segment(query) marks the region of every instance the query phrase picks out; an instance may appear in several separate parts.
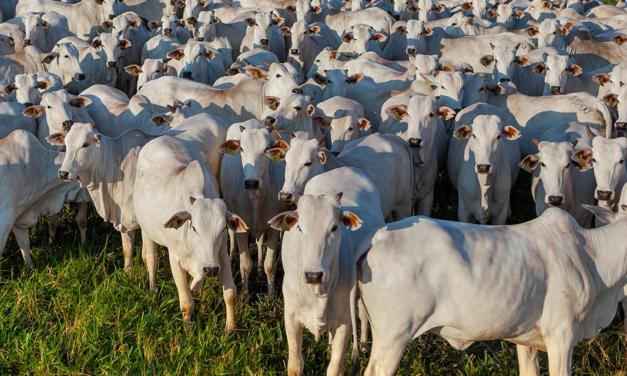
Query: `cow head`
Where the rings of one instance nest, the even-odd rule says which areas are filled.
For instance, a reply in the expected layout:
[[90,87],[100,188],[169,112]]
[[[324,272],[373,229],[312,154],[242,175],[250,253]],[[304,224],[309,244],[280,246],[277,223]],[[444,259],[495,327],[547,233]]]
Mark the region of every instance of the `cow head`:
[[342,151],[347,142],[366,135],[370,133],[371,124],[369,120],[364,117],[364,110],[362,105],[352,100],[345,98],[339,98],[335,97],[322,102],[317,105],[313,123],[319,127],[328,128],[330,132],[331,153],[338,154]]
[[169,58],[167,59],[145,59],[143,64],[141,67],[137,65],[129,65],[124,68],[127,73],[133,76],[138,76],[137,86],[138,90],[149,81],[165,76],[176,76],[176,70],[168,64]]
[[313,24],[309,25],[304,21],[296,21],[292,26],[290,30],[291,47],[290,51],[290,55],[294,56],[298,56],[302,53],[302,49],[304,45],[305,40],[313,36],[319,36],[323,25],[318,23]]
[[100,154],[97,149],[100,148],[102,137],[93,124],[83,123],[75,123],[70,127],[68,131],[59,132],[51,134],[47,139],[49,143],[60,145],[64,144],[66,148],[66,153],[62,164],[58,173],[60,178],[64,180],[88,179],[89,173],[96,166],[101,163]]
[[270,51],[270,45],[272,38],[283,37],[279,32],[278,26],[280,26],[284,23],[284,19],[273,14],[273,12],[267,11],[257,12],[254,16],[247,19],[248,27],[247,33],[252,33],[253,37],[253,48],[262,48]]
[[168,57],[183,61],[183,66],[179,72],[179,77],[185,78],[202,82],[212,82],[220,76],[224,74],[224,70],[221,64],[212,64],[212,60],[220,53],[216,50],[209,47],[203,42],[189,41],[186,45],[182,46],[169,53]]
[[293,94],[283,101],[275,97],[266,97],[265,102],[268,106],[276,111],[271,115],[266,117],[264,121],[265,125],[273,128],[283,134],[288,134],[292,132],[303,131],[313,137],[313,128],[311,118],[315,111],[314,107],[307,101],[303,95],[297,94]]
[[327,159],[327,152],[319,147],[320,141],[313,139],[308,139],[299,134],[293,137],[284,154],[285,164],[285,181],[278,198],[281,201],[289,203],[298,201],[299,197],[302,196],[306,184],[311,178],[324,172],[324,165]]
[[40,104],[27,107],[24,111],[24,115],[34,118],[38,118],[45,113],[46,115],[46,121],[50,132],[63,132],[68,130],[73,124],[73,112],[78,108],[84,107],[90,104],[91,100],[86,97],[71,97],[66,90],[59,90],[54,92],[42,94]]
[[112,70],[116,70],[118,62],[120,62],[122,57],[122,50],[130,48],[132,44],[128,39],[119,39],[110,33],[103,33],[92,40],[91,44],[93,48],[103,53],[106,63],[106,67]]
[[25,35],[24,42],[25,45],[31,45],[36,46],[40,48],[47,48],[46,44],[45,35],[46,32],[49,27],[49,23],[44,19],[44,13],[28,13],[23,16],[23,18]]
[[378,43],[387,41],[387,36],[374,30],[375,29],[368,25],[359,24],[349,27],[351,28],[345,30],[342,36],[343,46],[343,51],[358,55],[362,54],[369,51],[380,51]]
[[549,54],[545,54],[545,64],[540,63],[533,69],[537,72],[541,72],[545,74],[545,81],[543,95],[557,95],[562,94],[568,80],[569,75],[577,76],[584,72],[583,70],[579,65],[572,63],[570,57],[563,55]]
[[39,105],[41,101],[41,97],[44,92],[62,88],[62,85],[59,78],[51,74],[46,75],[30,74],[20,74],[15,76],[15,81],[8,91],[5,89],[6,94],[14,91],[16,95],[16,101],[23,104],[27,107],[34,105]]
[[61,78],[64,85],[67,85],[73,81],[83,81],[86,77],[80,65],[80,54],[78,49],[71,42],[66,42],[62,43],[58,43],[49,54],[45,55],[41,63],[46,64],[48,72],[55,74]]
[[492,67],[494,82],[503,82],[510,81],[515,67],[513,62],[517,61],[516,54],[520,45],[520,44],[513,45],[510,43],[494,43],[490,42],[490,46],[492,50],[492,54],[481,56],[480,62],[483,66]]
[[437,98],[439,104],[447,106],[457,112],[461,111],[462,103],[464,96],[464,73],[455,71],[453,72],[445,71],[441,71],[435,77],[431,77],[423,75],[421,77],[425,80],[430,83],[433,90],[431,94]]

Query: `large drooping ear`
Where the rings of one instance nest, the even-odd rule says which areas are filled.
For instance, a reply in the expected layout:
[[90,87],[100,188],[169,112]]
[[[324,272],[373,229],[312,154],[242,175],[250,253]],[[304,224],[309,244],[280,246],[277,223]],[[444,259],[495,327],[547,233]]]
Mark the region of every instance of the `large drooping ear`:
[[597,74],[593,75],[592,80],[596,82],[601,86],[606,85],[604,84],[610,83],[612,82],[610,77],[609,74],[605,73],[599,73],[601,74]]
[[256,22],[254,18],[255,17],[249,17],[244,21],[246,21],[248,26],[252,27],[255,26]]
[[44,64],[49,64],[55,59],[59,57],[59,55],[57,52],[53,52],[46,55],[45,56],[42,60],[41,63]]
[[544,73],[546,69],[546,65],[543,63],[537,63],[533,69],[534,73],[540,75]]
[[465,2],[461,4],[461,9],[464,11],[468,11],[474,8],[471,2]]
[[273,24],[279,26],[283,25],[285,23],[285,19],[282,17],[274,17],[272,21]]
[[284,37],[289,37],[291,35],[291,31],[289,27],[285,26],[284,26],[279,29]]
[[369,120],[363,117],[358,119],[358,126],[360,130],[365,131],[370,129],[371,128],[371,124]]
[[36,85],[38,90],[46,90],[51,86],[49,81],[38,81]]
[[311,25],[310,28],[311,33],[316,34],[320,34],[321,30],[320,26],[318,25]]
[[244,220],[239,216],[235,214],[228,211],[227,211],[225,215],[226,222],[229,229],[237,233],[243,233],[247,231],[248,231],[248,227]]
[[400,121],[404,119],[408,116],[407,107],[408,106],[402,105],[395,105],[388,107],[385,111],[387,115],[393,117],[397,120]]
[[70,105],[74,107],[80,108],[88,106],[93,102],[88,98],[83,96],[77,96],[79,97],[72,98],[69,102]]
[[122,49],[127,49],[131,47],[132,46],[132,42],[130,40],[126,39],[123,39],[119,41],[118,46]]
[[139,65],[135,64],[134,64],[124,67],[125,72],[133,76],[138,76],[141,72],[142,74],[142,69]]
[[465,140],[469,139],[472,134],[472,130],[471,126],[467,125],[463,125],[455,129],[453,133],[454,137],[460,140]]
[[508,140],[515,140],[521,137],[521,133],[514,127],[510,125],[508,125],[504,127],[503,132],[504,137]]
[[591,149],[586,148],[579,150],[571,156],[572,161],[576,163],[581,171],[585,171],[589,170],[593,168],[592,161],[593,157],[593,153]]
[[535,26],[533,26],[526,29],[525,30],[527,34],[531,37],[534,37],[538,35],[539,33],[539,29]]
[[318,126],[319,127],[329,127],[331,124],[331,122],[323,117],[321,116],[314,116],[312,119],[314,125]]
[[288,231],[292,229],[298,222],[298,213],[295,211],[287,211],[280,213],[275,216],[268,221],[268,224],[274,229],[280,231]]
[[487,67],[487,66],[491,65],[494,61],[494,56],[492,55],[485,55],[480,58],[480,62],[482,65]]
[[375,33],[372,38],[374,40],[379,42],[383,42],[387,40],[387,36],[381,33]]
[[425,27],[422,33],[422,35],[426,36],[430,36],[433,35],[433,28],[429,27]]
[[438,116],[446,120],[449,120],[455,117],[456,113],[454,110],[447,106],[440,106],[437,112]]
[[529,65],[530,62],[527,56],[521,55],[523,56],[518,56],[515,58],[515,62],[520,65],[522,66],[526,66]]
[[602,98],[603,100],[609,107],[616,108],[618,104],[618,98],[616,94],[611,93],[606,95]]
[[92,47],[97,49],[102,47],[102,42],[100,38],[94,38],[91,43],[91,45]]
[[265,105],[269,108],[276,111],[280,104],[280,98],[279,98],[275,96],[265,96],[263,100]]
[[64,145],[64,139],[67,132],[57,132],[52,134],[50,134],[47,138],[46,136],[46,141],[52,145]]
[[170,123],[173,119],[172,115],[166,114],[160,114],[162,115],[158,115],[151,117],[151,120],[155,125],[160,126],[166,125]]
[[353,35],[352,31],[347,31],[349,32],[345,32],[342,36],[342,41],[346,43],[350,43],[353,39]]
[[572,64],[571,66],[566,68],[567,71],[571,73],[572,73],[573,76],[578,76],[583,73],[583,68],[576,64]]
[[326,150],[322,149],[318,151],[317,156],[318,159],[321,165],[323,165],[326,163],[327,159],[327,157]]
[[184,52],[182,49],[178,49],[178,48],[168,52],[167,56],[172,59],[178,60],[180,61],[184,56]]
[[248,65],[244,68],[249,75],[255,79],[260,79],[265,78],[267,77],[267,73],[261,69],[257,67]]
[[308,117],[312,117],[315,113],[316,111],[315,107],[311,104],[308,104],[306,110],[306,114]]
[[179,228],[186,222],[190,220],[192,218],[190,213],[186,211],[182,211],[177,213],[176,213],[164,224],[164,228],[178,229]]
[[523,158],[519,164],[519,167],[526,171],[530,173],[534,170],[536,169],[539,164],[539,159],[537,155],[533,154],[532,155],[528,155]]
[[627,36],[623,35],[624,34],[621,34],[614,36],[612,39],[613,42],[619,45],[623,45],[627,40]]
[[30,106],[23,110],[23,115],[34,119],[38,119],[45,111],[44,107],[40,105],[32,105],[34,106]]
[[315,73],[311,78],[319,85],[326,85],[328,79],[319,73]]
[[147,23],[147,27],[149,30],[154,32],[155,31],[161,26],[161,22],[157,20],[152,20]]
[[265,151],[266,156],[277,163],[284,159],[287,152],[289,148],[289,144],[285,141],[281,139],[278,139],[269,147]]
[[16,89],[16,86],[13,84],[9,84],[4,87],[5,88],[0,89],[0,95],[4,95],[3,96],[12,94]]
[[437,13],[441,13],[445,11],[446,9],[446,7],[442,4],[434,4],[433,8],[431,9]]
[[227,154],[233,155],[237,154],[240,150],[240,142],[236,140],[228,140],[224,142],[224,143],[220,145],[219,150],[224,153],[229,153]]
[[597,206],[582,204],[582,208],[583,207],[593,213],[595,217],[604,223],[609,224],[615,221],[619,218],[619,215],[611,210],[610,209]]
[[348,229],[352,231],[358,230],[362,226],[363,222],[361,218],[357,215],[354,213],[350,211],[343,211],[341,217],[343,225]]

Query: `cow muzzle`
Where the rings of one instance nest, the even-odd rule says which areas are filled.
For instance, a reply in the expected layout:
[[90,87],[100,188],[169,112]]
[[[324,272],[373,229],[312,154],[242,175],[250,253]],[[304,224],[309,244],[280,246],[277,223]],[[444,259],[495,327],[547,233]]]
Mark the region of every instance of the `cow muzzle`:
[[29,39],[24,39],[23,42],[25,46],[30,46],[31,44],[31,40]]
[[73,120],[66,120],[62,122],[62,126],[64,130],[68,130],[69,131],[73,124]]
[[551,86],[550,89],[551,94],[554,95],[558,95],[562,93],[561,88],[561,86]]
[[491,165],[489,164],[477,164],[476,167],[476,172],[479,174],[489,174],[491,171]]
[[558,207],[562,205],[564,199],[563,196],[559,196],[551,195],[547,198],[549,206],[554,206]]
[[511,80],[511,79],[507,77],[503,77],[499,79],[500,84],[501,83],[506,82],[510,82]]
[[290,49],[290,53],[293,55],[298,55],[299,53],[299,49]]
[[258,190],[259,188],[259,180],[255,179],[246,179],[248,180],[244,180],[244,186],[246,190]]
[[416,49],[414,48],[408,48],[407,47],[406,52],[409,56],[416,56]]
[[421,147],[422,139],[420,138],[409,138],[408,141],[409,146],[413,148],[419,148]]
[[317,272],[306,272],[304,273],[305,277],[305,282],[308,284],[322,284],[323,272],[321,271]]
[[268,127],[273,127],[275,126],[277,122],[277,118],[273,116],[267,116],[264,120],[264,125]]
[[117,67],[117,62],[113,61],[109,62],[108,61],[107,66],[108,68],[113,69]]
[[268,47],[269,43],[269,40],[267,39],[261,39],[260,42],[261,46],[266,47]]
[[286,203],[293,203],[294,201],[294,196],[292,193],[286,192],[282,192],[282,191],[278,193],[278,197],[279,201]]
[[601,190],[597,190],[596,193],[597,199],[601,201],[609,201],[612,199],[613,193],[612,191]]
[[68,171],[60,170],[58,171],[58,175],[61,180],[68,181],[69,179],[69,173]]
[[211,267],[203,267],[203,274],[207,277],[214,277],[218,276],[220,269],[220,267],[218,266],[213,266]]

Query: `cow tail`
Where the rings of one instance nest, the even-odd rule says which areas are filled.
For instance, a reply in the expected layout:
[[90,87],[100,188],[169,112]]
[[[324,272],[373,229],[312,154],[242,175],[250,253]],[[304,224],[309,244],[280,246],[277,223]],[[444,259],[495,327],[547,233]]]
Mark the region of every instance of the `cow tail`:
[[358,290],[357,275],[356,277],[357,269],[357,263],[355,263],[355,268],[353,276],[352,286],[350,292],[350,314],[352,330],[353,342],[351,357],[351,375],[357,375],[359,370],[359,339],[357,331],[356,307],[357,301]]

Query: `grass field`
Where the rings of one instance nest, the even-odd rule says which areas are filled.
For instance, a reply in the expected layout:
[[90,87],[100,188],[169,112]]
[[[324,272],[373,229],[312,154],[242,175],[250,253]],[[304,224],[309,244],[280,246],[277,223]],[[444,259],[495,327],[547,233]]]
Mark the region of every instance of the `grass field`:
[[[248,302],[237,304],[238,331],[230,335],[224,334],[225,317],[220,288],[216,281],[209,280],[198,295],[192,325],[185,325],[181,318],[175,286],[170,274],[165,250],[161,250],[157,291],[149,292],[147,288],[147,274],[139,256],[135,257],[129,274],[122,270],[120,238],[92,212],[90,219],[89,241],[85,248],[79,247],[71,210],[66,210],[56,243],[47,247],[47,228],[43,222],[33,232],[33,251],[36,267],[32,273],[26,270],[14,240],[9,241],[4,257],[0,262],[0,375],[13,374],[114,375],[123,374],[174,375],[245,375],[284,374],[286,367],[287,347],[282,328],[282,301],[266,299],[264,278],[258,275],[251,285],[253,293]],[[428,335],[412,343],[404,355],[399,375],[517,375],[515,346],[505,342],[480,342],[464,352],[455,351],[437,336]],[[611,327],[602,331],[600,335],[577,346],[574,359],[574,373],[578,375],[627,375],[627,349],[618,315]],[[306,375],[323,375],[329,354],[327,341],[314,342],[313,337],[307,333],[305,344]],[[529,189],[529,176],[521,173],[522,178],[514,194],[514,223],[533,216]],[[443,177],[438,187],[435,211],[437,217],[454,218],[456,196]],[[543,373],[547,368],[546,355],[542,356]],[[367,356],[362,354],[362,367],[366,366]]]

